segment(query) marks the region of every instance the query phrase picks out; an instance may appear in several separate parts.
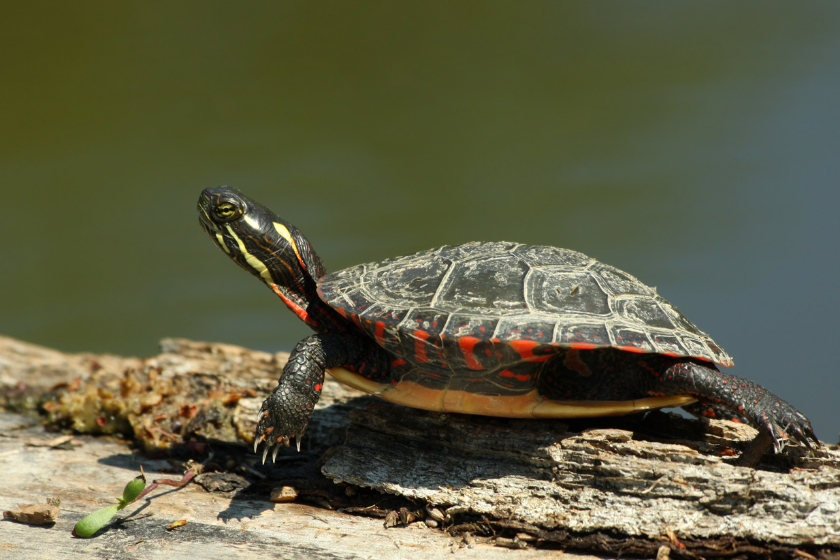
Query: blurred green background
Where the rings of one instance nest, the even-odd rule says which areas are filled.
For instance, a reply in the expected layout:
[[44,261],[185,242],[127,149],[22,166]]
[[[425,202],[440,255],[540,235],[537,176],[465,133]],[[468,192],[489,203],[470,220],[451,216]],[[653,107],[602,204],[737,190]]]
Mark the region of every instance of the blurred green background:
[[308,330],[262,285],[229,262],[198,228],[194,205],[203,187],[231,183],[303,229],[330,270],[444,244],[498,239],[574,248],[627,271],[658,290],[735,357],[738,373],[784,396],[811,418],[820,437],[834,443],[840,426],[837,336],[840,223],[840,2],[420,2],[153,2],[5,3],[0,8],[0,333],[65,350],[149,355],[165,335],[228,342],[271,351],[291,348]]

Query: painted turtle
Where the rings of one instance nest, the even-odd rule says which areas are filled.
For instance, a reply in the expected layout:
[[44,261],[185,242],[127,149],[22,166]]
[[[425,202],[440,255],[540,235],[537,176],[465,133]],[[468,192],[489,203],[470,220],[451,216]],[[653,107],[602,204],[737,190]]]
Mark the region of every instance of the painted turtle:
[[274,390],[260,408],[254,448],[266,441],[262,459],[295,436],[298,447],[321,391],[326,370],[342,382],[395,403],[430,410],[498,416],[552,418],[616,415],[668,406],[684,406],[696,414],[747,422],[772,437],[777,453],[788,438],[820,446],[808,419],[791,405],[753,382],[719,371],[715,365],[732,366],[732,358],[655,291],[628,274],[572,250],[504,242],[477,242],[437,248],[329,274],[300,230],[230,186],[203,190],[198,203],[199,222],[217,246],[240,266],[260,279],[316,332],[296,344]]

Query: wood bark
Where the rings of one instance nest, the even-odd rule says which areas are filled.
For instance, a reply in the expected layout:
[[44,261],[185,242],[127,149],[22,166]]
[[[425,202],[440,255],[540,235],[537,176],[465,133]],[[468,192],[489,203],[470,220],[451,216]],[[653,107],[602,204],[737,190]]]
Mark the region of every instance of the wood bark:
[[[256,411],[275,383],[286,357],[225,345],[170,339],[162,341],[162,354],[144,359],[86,354],[69,355],[0,336],[0,405],[18,415],[5,417],[8,423],[23,422],[19,413],[39,414],[53,426],[132,439],[145,452],[131,455],[119,439],[85,439],[85,447],[103,446],[100,464],[160,461],[148,457],[195,457],[205,464],[199,483],[216,497],[204,505],[195,486],[167,493],[167,514],[174,520],[193,512],[195,499],[203,509],[197,525],[219,523],[239,523],[241,511],[268,512],[319,516],[327,522],[294,521],[301,530],[284,541],[284,547],[323,524],[354,535],[333,551],[326,539],[308,552],[365,557],[371,539],[389,543],[416,533],[426,556],[452,548],[467,555],[489,542],[481,557],[515,547],[523,559],[535,546],[625,555],[692,557],[833,555],[840,546],[840,449],[827,445],[814,456],[801,447],[789,446],[783,455],[764,454],[758,469],[736,466],[737,457],[757,434],[752,428],[728,422],[688,419],[673,413],[657,412],[642,416],[574,421],[532,421],[440,414],[398,407],[330,381],[326,384],[300,454],[284,448],[274,467],[262,467],[250,448]],[[57,484],[53,475],[80,463],[67,452],[40,451],[45,463],[8,463],[26,455],[20,434],[6,424],[0,457],[10,469],[24,469],[0,494],[0,507],[11,509],[28,493],[70,492],[75,504],[103,499],[103,487],[116,496],[116,473],[101,482],[93,464]],[[206,550],[215,550],[230,535],[207,533]],[[110,538],[140,538],[109,530]],[[283,504],[266,502],[272,492]],[[264,530],[278,519],[272,518],[259,526]]]

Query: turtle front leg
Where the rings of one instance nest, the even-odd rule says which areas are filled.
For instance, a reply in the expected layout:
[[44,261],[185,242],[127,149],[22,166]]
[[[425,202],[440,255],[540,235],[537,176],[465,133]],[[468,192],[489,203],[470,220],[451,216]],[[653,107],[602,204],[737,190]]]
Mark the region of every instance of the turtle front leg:
[[357,370],[364,369],[371,361],[372,345],[361,337],[343,333],[318,333],[303,339],[293,349],[280,377],[278,385],[262,405],[258,417],[254,443],[255,453],[262,442],[266,443],[263,454],[263,464],[271,448],[273,462],[281,444],[288,445],[290,438],[294,437],[299,451],[301,439],[307,427],[323,387],[325,369],[342,366]]
[[784,441],[790,438],[799,441],[812,448],[812,440],[819,448],[820,444],[808,418],[787,402],[753,382],[695,362],[684,361],[672,365],[654,374],[657,381],[652,392],[662,392],[666,394],[686,394],[697,398],[699,403],[688,408],[692,413],[741,421],[745,419],[756,428],[772,437],[775,451],[780,452],[784,446]]

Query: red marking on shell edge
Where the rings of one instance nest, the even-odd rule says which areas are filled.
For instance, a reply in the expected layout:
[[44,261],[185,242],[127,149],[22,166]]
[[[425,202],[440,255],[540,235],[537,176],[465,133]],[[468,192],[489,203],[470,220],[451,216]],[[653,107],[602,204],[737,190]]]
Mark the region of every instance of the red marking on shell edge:
[[475,345],[481,340],[477,337],[463,336],[458,339],[458,344],[465,359],[467,367],[474,370],[483,369],[483,366],[475,359],[474,350]]
[[636,353],[649,353],[652,351],[641,348],[632,346],[617,345],[613,347],[615,348],[624,351]]
[[404,359],[400,358],[391,362],[391,366],[394,367],[405,365],[408,362]]
[[523,359],[528,360],[536,357],[533,353],[533,349],[537,346],[536,342],[528,340],[513,340],[508,343]]
[[385,327],[385,323],[381,321],[376,321],[375,326],[375,331],[374,336],[376,341],[380,346],[384,346],[384,338],[383,336]]
[[428,357],[426,351],[426,340],[431,336],[428,332],[420,330],[414,330],[413,335],[415,339],[415,356],[417,361],[423,363],[428,363]]
[[591,343],[573,342],[568,345],[568,347],[577,350],[587,350],[596,349],[602,346],[597,344]]
[[502,377],[511,378],[512,378],[516,375],[514,373],[508,370],[501,370],[498,375]]
[[534,355],[533,350],[540,344],[530,340],[513,340],[508,343],[513,350],[517,352],[523,360],[531,362],[539,362],[547,360],[552,356],[552,354],[542,355]]

